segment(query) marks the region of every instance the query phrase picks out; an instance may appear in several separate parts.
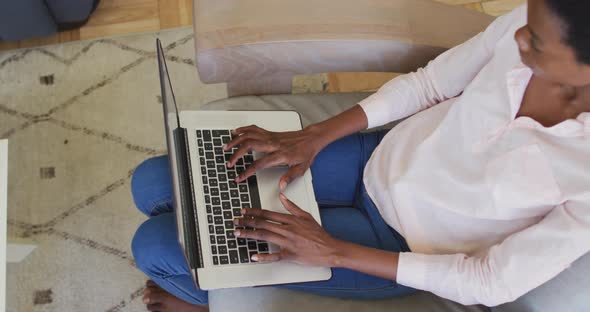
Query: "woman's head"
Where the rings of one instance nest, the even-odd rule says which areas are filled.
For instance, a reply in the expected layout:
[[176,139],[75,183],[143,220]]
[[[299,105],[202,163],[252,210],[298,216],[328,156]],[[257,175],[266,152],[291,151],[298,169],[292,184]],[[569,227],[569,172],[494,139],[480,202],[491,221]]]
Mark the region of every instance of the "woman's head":
[[523,62],[532,69],[536,75],[561,84],[578,87],[590,85],[590,1],[586,0],[528,0],[528,24],[517,31],[515,37],[518,43]]

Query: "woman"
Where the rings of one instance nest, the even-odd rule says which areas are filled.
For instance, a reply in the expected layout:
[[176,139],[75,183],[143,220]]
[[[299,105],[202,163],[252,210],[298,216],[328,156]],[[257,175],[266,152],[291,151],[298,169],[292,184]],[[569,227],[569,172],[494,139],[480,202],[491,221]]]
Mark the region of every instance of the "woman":
[[[239,136],[225,147],[240,146],[227,165],[232,167],[238,158],[250,149],[268,153],[236,179],[241,181],[260,169],[287,163],[291,168],[279,183],[281,189],[311,167],[324,228],[282,195],[279,199],[292,214],[280,214],[258,209],[247,209],[236,224],[255,227],[256,231],[241,230],[238,237],[268,240],[283,247],[280,253],[255,255],[255,261],[294,261],[301,264],[333,267],[333,278],[328,281],[290,285],[285,287],[326,295],[360,298],[379,298],[397,296],[421,289],[464,304],[481,304],[492,306],[512,301],[554,277],[590,249],[590,165],[590,24],[586,17],[590,3],[583,0],[529,0],[528,5],[497,19],[487,30],[463,44],[448,51],[417,72],[396,78],[353,108],[331,119],[296,132],[274,133],[252,126],[234,130]],[[143,298],[149,311],[205,311],[208,294],[194,287],[175,238],[166,158],[148,160],[138,168],[133,178],[133,192],[138,207],[151,217],[138,231],[133,242],[133,250],[139,266],[150,278]],[[360,130],[374,127],[418,113],[388,132],[357,134]]]

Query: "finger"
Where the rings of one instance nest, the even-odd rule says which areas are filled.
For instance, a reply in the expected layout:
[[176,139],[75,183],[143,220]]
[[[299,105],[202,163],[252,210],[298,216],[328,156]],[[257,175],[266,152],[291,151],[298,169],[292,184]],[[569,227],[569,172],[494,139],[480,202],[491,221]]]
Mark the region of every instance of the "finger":
[[251,259],[254,261],[262,263],[275,262],[280,261],[282,258],[281,253],[275,253],[271,254],[258,254],[252,255]]
[[253,131],[254,132],[261,132],[266,131],[261,128],[255,125],[250,125],[248,126],[240,127],[233,130],[232,129],[232,134],[237,135],[239,135],[245,132]]
[[276,244],[280,246],[287,246],[288,242],[284,237],[278,234],[263,229],[259,230],[254,230],[238,229],[234,231],[234,236],[242,238],[248,238],[267,241]]
[[263,219],[259,217],[255,217],[253,218],[238,218],[234,219],[234,224],[237,226],[244,226],[249,227],[256,228],[256,231],[261,230],[266,230],[273,233],[278,234],[285,237],[289,237],[292,236],[291,231],[287,230],[283,225],[270,222],[270,221]]
[[293,224],[293,216],[288,214],[280,213],[262,209],[242,209],[242,214],[246,216],[251,216],[258,217],[269,220],[277,222],[284,224]]
[[271,146],[260,141],[254,140],[247,140],[242,143],[238,149],[230,158],[228,162],[228,167],[234,166],[237,161],[243,156],[249,152],[254,150],[255,151],[265,152],[265,153],[274,151]]
[[247,167],[245,171],[238,175],[236,182],[240,182],[246,179],[260,170],[267,168],[286,164],[288,159],[282,154],[272,153],[254,161],[251,165]]
[[279,198],[284,207],[295,216],[305,217],[309,217],[310,215],[291,201],[282,193],[279,193]]
[[251,139],[260,140],[264,140],[263,136],[257,133],[247,133],[235,138],[223,146],[223,150],[228,150],[236,146],[241,144],[246,140]]
[[161,311],[162,307],[162,304],[158,303],[159,304],[148,304],[147,306],[147,310],[149,311],[156,312]]
[[288,171],[280,178],[279,183],[279,187],[282,193],[285,189],[286,189],[287,185],[293,181],[295,179],[302,176],[309,167],[307,165],[303,164],[299,164],[292,167],[290,167]]

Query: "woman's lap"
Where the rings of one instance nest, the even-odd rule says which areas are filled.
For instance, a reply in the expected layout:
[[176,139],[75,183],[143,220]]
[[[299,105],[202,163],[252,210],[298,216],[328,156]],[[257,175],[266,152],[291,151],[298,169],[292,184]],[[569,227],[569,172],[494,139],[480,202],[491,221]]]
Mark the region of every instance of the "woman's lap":
[[[327,232],[337,238],[370,247],[393,251],[406,251],[407,247],[401,237],[386,226],[362,187],[362,174],[365,163],[385,133],[377,133],[351,136],[335,142],[324,149],[316,158],[312,167],[314,189],[319,206],[322,223]],[[205,291],[200,290],[195,287],[176,237],[176,225],[172,211],[170,177],[167,158],[159,157],[143,162],[135,172],[132,181],[132,190],[136,204],[143,213],[151,217],[138,230],[131,245],[139,268],[163,288],[188,302],[205,304],[207,296]],[[395,282],[345,269],[333,268],[333,278],[327,281],[283,285],[279,286],[319,294],[350,298],[375,298],[391,297],[408,293],[413,290],[402,286],[397,286]]]

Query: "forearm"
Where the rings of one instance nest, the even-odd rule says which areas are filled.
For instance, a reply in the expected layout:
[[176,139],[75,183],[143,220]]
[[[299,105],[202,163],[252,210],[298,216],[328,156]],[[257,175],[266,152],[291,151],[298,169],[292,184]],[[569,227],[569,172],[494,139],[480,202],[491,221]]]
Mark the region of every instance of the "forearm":
[[345,268],[386,279],[393,280],[397,280],[397,273],[399,254],[392,252],[371,248],[344,241],[339,241],[336,245],[334,255],[332,261],[332,267],[336,267]]
[[368,125],[367,117],[362,108],[358,105],[357,105],[331,118],[319,123],[309,126],[304,130],[310,132],[318,139],[316,141],[320,150],[334,141],[351,134],[367,129]]

